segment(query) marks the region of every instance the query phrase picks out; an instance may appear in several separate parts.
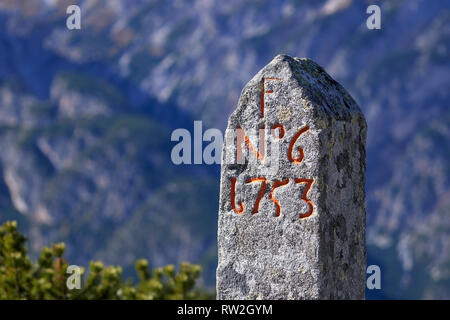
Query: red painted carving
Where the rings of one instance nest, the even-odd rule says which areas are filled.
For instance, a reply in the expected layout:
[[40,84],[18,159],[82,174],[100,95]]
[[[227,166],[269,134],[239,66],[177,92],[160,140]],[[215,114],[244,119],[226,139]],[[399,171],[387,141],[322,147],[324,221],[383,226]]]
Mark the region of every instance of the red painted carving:
[[312,215],[313,211],[313,204],[311,200],[307,197],[307,195],[314,181],[313,179],[297,178],[295,180],[296,185],[297,184],[306,184],[306,186],[303,192],[301,199],[307,203],[308,203],[309,207],[309,209],[307,213],[301,214],[299,216],[300,219],[308,217]]
[[275,130],[278,129],[279,129],[278,135],[278,139],[282,139],[283,138],[285,134],[285,130],[283,126],[284,125],[278,124],[276,124],[271,127],[271,129],[273,134],[275,134]]
[[264,118],[265,100],[264,96],[266,95],[264,94],[270,94],[274,92],[271,90],[265,90],[265,81],[268,80],[276,80],[281,81],[281,79],[277,78],[264,78],[264,76],[261,80],[261,84],[260,103],[260,117],[263,118]]
[[231,183],[231,206],[234,211],[238,214],[242,214],[245,208],[242,202],[239,202],[239,208],[236,208],[235,199],[235,190],[236,180],[238,180],[234,177],[230,179]]
[[298,147],[299,156],[296,158],[293,157],[293,148],[295,144],[295,143],[300,136],[302,134],[308,131],[311,128],[308,126],[306,126],[302,128],[294,135],[289,145],[288,154],[287,156],[289,161],[295,163],[293,164],[297,164],[301,163],[304,157],[304,152],[302,148]]
[[289,179],[286,179],[281,181],[277,180],[274,182],[272,190],[270,194],[270,199],[276,206],[276,210],[275,215],[276,217],[280,216],[281,207],[279,202],[274,196],[275,189],[281,186],[285,185],[289,183]]
[[256,177],[258,178],[252,178],[247,180],[246,183],[262,182],[261,187],[258,193],[254,206],[252,214],[256,214],[259,210],[259,206],[260,202],[264,195],[266,191],[267,184],[266,182],[266,178],[260,177]]
[[249,138],[245,133],[243,129],[239,126],[237,129],[237,144],[236,153],[237,161],[240,163],[242,160],[242,149],[241,151],[242,140],[244,140],[244,142],[247,148],[253,152],[260,161],[264,161],[265,151],[265,132],[264,127],[259,130],[259,143],[261,151],[261,154],[258,150],[251,142]]

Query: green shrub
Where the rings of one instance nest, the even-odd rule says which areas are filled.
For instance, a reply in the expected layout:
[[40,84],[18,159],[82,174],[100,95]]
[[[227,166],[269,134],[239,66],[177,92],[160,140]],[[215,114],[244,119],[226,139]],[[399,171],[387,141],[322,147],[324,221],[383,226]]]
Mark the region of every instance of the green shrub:
[[26,239],[18,230],[16,221],[6,221],[0,228],[0,299],[117,299],[126,300],[185,299],[204,299],[213,298],[210,294],[195,288],[196,281],[202,271],[200,266],[187,263],[181,263],[178,272],[172,264],[159,268],[154,268],[150,273],[149,264],[146,259],[141,259],[136,262],[136,269],[139,279],[137,284],[122,279],[122,268],[118,266],[106,266],[101,262],[91,262],[87,273],[81,267],[80,289],[69,289],[67,283],[71,276],[67,271],[69,264],[64,257],[65,247],[64,243],[53,244],[50,248],[44,246],[36,263],[32,262],[27,253]]

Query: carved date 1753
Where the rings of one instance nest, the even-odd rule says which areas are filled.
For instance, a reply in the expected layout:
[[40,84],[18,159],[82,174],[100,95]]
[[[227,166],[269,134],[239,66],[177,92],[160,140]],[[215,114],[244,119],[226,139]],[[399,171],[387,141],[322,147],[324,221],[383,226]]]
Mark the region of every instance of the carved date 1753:
[[[290,141],[287,154],[287,159],[296,166],[304,160],[304,148],[298,147],[296,157],[294,154],[294,145],[301,135],[307,133],[310,128],[309,126],[305,126],[298,130]],[[237,157],[239,160],[242,156],[240,148],[242,140],[249,151],[252,151],[259,161],[264,161],[264,143],[261,144],[261,153],[252,143],[241,127],[238,127],[238,141],[236,151]],[[305,187],[300,199],[308,205],[308,212],[299,213],[299,219],[310,217],[314,211],[314,206],[312,202],[308,197],[308,193],[314,181],[313,179],[301,178],[293,178],[294,184],[304,184]],[[254,177],[246,180],[245,184],[259,183],[260,187],[253,205],[252,214],[258,213],[260,203],[264,196],[267,190],[268,183],[266,177]],[[277,180],[273,181],[271,190],[269,196],[269,200],[275,204],[275,211],[274,216],[279,217],[281,213],[281,205],[274,195],[276,189],[286,185],[290,182],[289,178],[282,180]],[[236,189],[237,177],[230,178],[231,188],[231,196],[230,198],[231,206],[235,213],[241,215],[245,209],[244,203],[240,202],[236,204]],[[273,92],[265,89],[265,85],[266,81],[271,80],[282,81],[282,79],[276,78],[263,78],[261,79],[260,106],[260,116],[264,119],[265,95]],[[273,134],[278,130],[278,134],[275,138],[282,139],[286,132],[284,127],[280,122],[271,127]]]

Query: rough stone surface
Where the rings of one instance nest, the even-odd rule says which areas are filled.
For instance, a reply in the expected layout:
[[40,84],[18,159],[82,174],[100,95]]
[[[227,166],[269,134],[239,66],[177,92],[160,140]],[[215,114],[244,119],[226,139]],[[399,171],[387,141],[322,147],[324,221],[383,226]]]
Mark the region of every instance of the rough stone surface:
[[[365,222],[365,174],[366,162],[365,145],[367,126],[362,112],[351,96],[318,65],[309,59],[292,58],[286,55],[278,55],[247,84],[242,91],[237,108],[230,117],[224,141],[218,231],[217,299],[364,299],[366,273]],[[278,142],[280,154],[277,162],[267,167],[244,142],[239,144],[246,159],[236,164],[236,149],[238,144],[234,134],[236,128],[242,128],[249,137],[255,148],[261,151],[261,145],[248,134],[251,130],[266,128],[266,137]],[[282,125],[286,132],[280,140],[273,137],[281,136],[281,128],[271,132],[267,130],[278,124]],[[276,152],[266,146],[264,162]],[[263,191],[258,210],[255,211],[255,201]],[[288,157],[290,143],[294,139],[291,161]],[[287,183],[276,187],[272,193],[276,181]],[[270,199],[278,200],[280,210],[277,216],[277,204]],[[295,139],[296,132],[309,126]],[[262,190],[263,179],[266,179],[266,189]],[[251,183],[252,177],[261,179]],[[241,203],[245,209],[239,213]]]

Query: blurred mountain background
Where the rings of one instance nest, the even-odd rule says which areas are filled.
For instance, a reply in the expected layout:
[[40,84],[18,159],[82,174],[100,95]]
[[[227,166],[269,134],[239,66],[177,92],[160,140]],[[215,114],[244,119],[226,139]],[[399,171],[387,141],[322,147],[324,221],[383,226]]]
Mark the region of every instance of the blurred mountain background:
[[[203,265],[203,286],[213,287],[215,282],[217,210],[219,190],[219,165],[174,165],[170,160],[172,130],[180,127],[192,130],[194,120],[203,120],[204,129],[214,127],[223,130],[245,83],[278,53],[311,58],[321,65],[352,94],[363,110],[368,121],[367,208],[368,264],[380,264],[382,273],[382,290],[367,290],[367,298],[450,298],[450,126],[449,89],[450,3],[445,0],[422,1],[418,0],[367,1],[335,0],[322,1],[268,0],[243,1],[181,0],[176,1],[110,0],[59,1],[55,0],[0,0],[0,222],[15,218],[29,239],[32,254],[51,242],[66,241],[69,260],[83,266],[93,259],[125,266],[125,274],[131,275],[135,258],[146,257],[155,266],[186,261]],[[81,30],[67,30],[66,9],[71,3],[81,6]],[[366,8],[371,4],[381,5],[381,30],[368,30]]]

